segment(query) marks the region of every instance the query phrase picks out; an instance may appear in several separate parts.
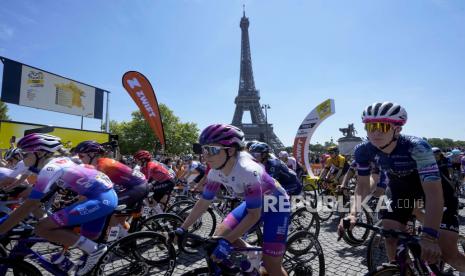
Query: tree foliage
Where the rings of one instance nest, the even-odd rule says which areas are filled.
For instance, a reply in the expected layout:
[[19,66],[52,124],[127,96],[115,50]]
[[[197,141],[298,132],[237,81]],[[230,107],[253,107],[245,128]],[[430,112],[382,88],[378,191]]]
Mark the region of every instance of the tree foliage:
[[10,119],[7,113],[8,113],[8,106],[4,103],[0,101],[0,120],[10,120]]
[[455,142],[454,140],[447,138],[442,138],[444,139],[438,138],[430,138],[426,140],[428,141],[428,143],[433,147],[437,147],[443,149],[443,150],[453,148],[459,147],[460,148],[465,148],[465,141],[456,140]]
[[[156,138],[151,128],[144,118],[140,111],[136,111],[131,114],[133,120],[119,123],[115,121],[110,121],[110,133],[119,135],[119,143],[122,154],[132,154],[138,150],[143,149],[153,152],[159,151],[161,147],[158,138]],[[191,152],[193,143],[197,141],[199,129],[195,123],[183,123],[165,104],[160,104],[159,106],[164,128],[166,145],[165,153],[170,154],[183,154]]]

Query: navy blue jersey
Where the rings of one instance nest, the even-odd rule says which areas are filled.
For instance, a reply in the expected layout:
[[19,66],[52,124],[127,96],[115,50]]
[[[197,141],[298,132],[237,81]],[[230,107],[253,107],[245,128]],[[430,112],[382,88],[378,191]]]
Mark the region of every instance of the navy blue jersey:
[[439,170],[433,153],[429,144],[424,140],[418,137],[410,136],[400,135],[397,141],[397,145],[393,151],[389,154],[383,152],[367,141],[358,145],[355,149],[355,160],[357,164],[357,168],[359,176],[366,176],[370,174],[371,170],[370,164],[372,162],[389,176],[400,178],[410,176],[413,174],[419,176],[421,182],[436,181],[440,180]]
[[299,195],[302,189],[302,185],[297,176],[295,172],[287,167],[288,166],[278,159],[268,159],[264,164],[266,172],[272,177],[277,180],[286,191],[290,195]]

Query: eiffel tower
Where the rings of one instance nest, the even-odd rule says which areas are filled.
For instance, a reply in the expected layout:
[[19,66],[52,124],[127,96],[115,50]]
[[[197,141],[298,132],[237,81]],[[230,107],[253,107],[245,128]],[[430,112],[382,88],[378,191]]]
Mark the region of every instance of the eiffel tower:
[[[245,8],[240,23],[240,27],[242,31],[241,46],[241,56],[240,79],[238,95],[235,99],[236,107],[232,123],[232,125],[239,127],[244,131],[246,140],[259,140],[267,143],[276,151],[285,147],[273,131],[273,126],[267,122],[266,118],[259,101],[260,99],[260,93],[255,87],[252,68],[252,64],[249,39],[248,31],[249,21],[245,14]],[[250,111],[252,123],[248,124],[242,123],[242,119],[244,111]]]

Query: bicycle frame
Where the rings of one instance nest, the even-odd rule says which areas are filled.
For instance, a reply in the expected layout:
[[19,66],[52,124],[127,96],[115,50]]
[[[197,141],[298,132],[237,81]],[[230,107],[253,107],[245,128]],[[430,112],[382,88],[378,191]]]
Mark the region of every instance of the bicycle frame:
[[[42,238],[33,237],[24,239],[22,238],[18,239],[18,243],[11,251],[8,257],[3,258],[1,259],[7,260],[24,259],[25,257],[38,265],[54,275],[63,276],[67,276],[69,273],[64,272],[56,265],[50,262],[45,258],[41,255],[30,248],[34,244],[40,242],[49,242]],[[0,265],[0,275],[5,275],[8,268],[4,266]]]

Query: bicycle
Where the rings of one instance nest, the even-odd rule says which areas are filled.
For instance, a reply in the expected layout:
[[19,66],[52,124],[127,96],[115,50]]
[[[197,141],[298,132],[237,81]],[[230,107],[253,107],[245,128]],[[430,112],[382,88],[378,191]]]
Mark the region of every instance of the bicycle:
[[[369,275],[377,276],[380,275],[386,276],[387,275],[442,275],[440,266],[434,264],[430,264],[420,259],[421,255],[420,238],[413,232],[413,234],[397,230],[386,230],[380,227],[358,222],[355,225],[359,227],[367,228],[374,232],[381,237],[386,238],[398,238],[398,244],[396,252],[396,260],[395,264],[389,264],[385,263],[373,269],[373,263],[369,264]],[[346,230],[350,227],[350,222],[346,219],[343,223]],[[367,257],[367,262],[370,262],[368,256]],[[414,232],[415,227],[411,228]]]
[[[258,275],[259,267],[255,265],[254,272],[248,272],[247,270],[254,265],[247,261],[248,254],[256,254],[263,251],[261,247],[257,247],[233,248],[233,252],[228,259],[220,263],[213,262],[210,258],[211,253],[216,246],[217,242],[216,240],[199,236],[191,233],[186,233],[184,238],[178,238],[178,245],[182,251],[191,254],[199,254],[199,251],[191,251],[183,245],[188,240],[192,240],[202,244],[207,266],[198,268],[183,274],[183,276],[204,275]],[[290,275],[304,276],[305,275],[325,275],[325,264],[323,251],[318,241],[312,234],[307,231],[298,231],[290,235],[287,242],[287,249],[283,259],[283,266],[286,271],[290,272]],[[171,233],[171,238],[174,238],[175,233]],[[260,262],[253,262],[256,264]]]
[[[147,271],[158,273],[166,271],[166,275],[170,275],[174,269],[176,257],[175,249],[172,244],[168,243],[166,237],[160,234],[148,231],[137,232],[129,234],[126,237],[119,239],[116,232],[116,240],[109,239],[112,233],[107,236],[108,227],[111,216],[108,216],[103,230],[96,243],[106,243],[110,246],[107,251],[100,259],[96,267],[90,273],[90,275],[104,275],[124,271],[123,276],[128,270],[130,275],[146,275]],[[5,237],[0,238],[1,250],[0,271],[10,268],[10,265],[2,265],[17,262],[23,263],[25,259],[30,260],[47,271],[55,275],[68,275],[68,270],[64,270],[60,265],[52,263],[51,258],[52,254],[58,253],[70,255],[73,268],[69,270],[71,271],[76,268],[76,262],[82,254],[76,253],[77,249],[67,250],[60,245],[49,242],[45,239],[33,236],[34,226],[24,223],[10,230]],[[47,244],[46,250],[33,249],[34,245],[43,243]],[[16,243],[8,252],[2,244],[11,244],[12,240]],[[118,207],[115,213],[122,212],[130,209],[124,209],[124,205]],[[40,274],[30,274],[33,275],[42,275]]]

